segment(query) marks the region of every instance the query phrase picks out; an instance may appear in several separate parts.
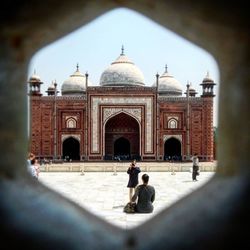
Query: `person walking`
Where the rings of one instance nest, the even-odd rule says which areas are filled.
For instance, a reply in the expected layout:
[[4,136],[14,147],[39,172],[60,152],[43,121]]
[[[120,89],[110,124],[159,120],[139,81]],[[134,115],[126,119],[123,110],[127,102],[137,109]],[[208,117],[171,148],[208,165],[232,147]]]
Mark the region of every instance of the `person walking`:
[[136,160],[133,160],[133,161],[127,171],[127,174],[129,174],[129,180],[127,186],[129,189],[129,202],[131,202],[132,198],[133,195],[135,191],[135,187],[137,186],[139,182],[138,180],[138,176],[141,171],[139,167],[137,165]]
[[135,192],[135,193],[132,198],[132,202],[135,202],[137,199],[137,203],[135,207],[135,212],[140,213],[152,213],[154,208],[152,203],[154,202],[155,198],[155,190],[153,186],[148,185],[149,177],[147,174],[143,174],[142,177],[143,184],[136,187]]
[[196,177],[197,177],[198,174],[199,176],[199,159],[197,154],[193,154],[195,155],[192,157],[193,164],[192,171],[192,180],[194,181],[198,181]]

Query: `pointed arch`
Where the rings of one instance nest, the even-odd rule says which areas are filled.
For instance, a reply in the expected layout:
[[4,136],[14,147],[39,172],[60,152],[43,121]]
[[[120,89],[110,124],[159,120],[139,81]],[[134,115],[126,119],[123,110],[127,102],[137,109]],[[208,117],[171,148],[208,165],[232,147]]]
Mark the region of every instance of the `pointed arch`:
[[[123,158],[129,159],[132,157],[140,157],[141,153],[141,130],[139,121],[130,114],[128,114],[124,111],[120,111],[109,117],[104,124],[103,129],[103,153],[104,159],[114,159],[115,156],[119,155]],[[123,144],[117,143],[120,138],[123,138],[125,144],[124,150],[121,150],[120,146]]]
[[182,159],[182,154],[181,141],[177,138],[173,136],[165,140],[164,145],[164,159],[167,160],[181,161]]
[[66,122],[66,128],[76,128],[77,127],[77,123],[76,119],[75,119],[72,117],[71,117],[67,119]]
[[74,161],[75,160],[79,161],[80,159],[80,143],[75,137],[71,136],[69,136],[63,140],[62,145],[63,159],[70,161],[70,160]]

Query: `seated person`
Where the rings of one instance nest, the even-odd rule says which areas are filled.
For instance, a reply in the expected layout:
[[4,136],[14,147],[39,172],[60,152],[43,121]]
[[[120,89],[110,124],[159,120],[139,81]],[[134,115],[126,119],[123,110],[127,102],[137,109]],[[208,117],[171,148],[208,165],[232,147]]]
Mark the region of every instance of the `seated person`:
[[138,213],[150,213],[153,211],[153,207],[152,203],[154,202],[155,198],[155,190],[153,186],[148,185],[149,177],[147,174],[143,174],[142,177],[143,184],[138,186],[135,191],[135,193],[132,198],[132,202],[135,202],[137,198],[138,198],[135,211]]

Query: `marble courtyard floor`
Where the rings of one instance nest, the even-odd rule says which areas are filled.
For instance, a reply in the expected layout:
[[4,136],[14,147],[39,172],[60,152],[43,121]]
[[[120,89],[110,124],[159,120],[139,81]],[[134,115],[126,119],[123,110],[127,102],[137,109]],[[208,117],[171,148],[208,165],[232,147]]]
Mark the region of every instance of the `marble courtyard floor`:
[[[154,186],[156,191],[156,199],[154,203],[154,211],[150,214],[127,214],[123,212],[123,208],[128,200],[128,187],[127,189],[128,175],[126,172],[118,172],[116,176],[111,172],[87,172],[83,175],[79,172],[40,172],[39,181],[54,190],[83,207],[91,211],[96,215],[108,221],[109,222],[125,229],[137,226],[146,220],[150,218],[179,199],[205,184],[214,174],[214,172],[201,172],[197,182],[192,181],[191,173],[187,172],[178,172],[174,175],[169,172],[149,172],[148,174],[150,177],[149,184]],[[141,176],[143,173],[142,171],[139,176],[139,181],[141,185]]]

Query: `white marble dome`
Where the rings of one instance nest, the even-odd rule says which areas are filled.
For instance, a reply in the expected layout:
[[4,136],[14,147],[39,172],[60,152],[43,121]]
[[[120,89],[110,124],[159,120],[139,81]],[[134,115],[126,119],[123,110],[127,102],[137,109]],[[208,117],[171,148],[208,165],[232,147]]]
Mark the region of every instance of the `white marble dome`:
[[[79,68],[77,64],[77,69],[68,79],[64,81],[62,85],[61,90],[62,95],[81,95],[85,93],[86,91],[86,78],[79,70]],[[89,79],[88,82],[89,84]]]
[[123,53],[123,49],[122,47],[122,52],[118,58],[102,73],[100,80],[100,85],[103,86],[144,86],[145,84],[144,76],[143,75],[139,68]]
[[[165,72],[159,77],[158,84],[158,90],[159,94],[163,95],[172,96],[181,96],[182,94],[183,88],[179,81],[177,81],[169,72],[168,74],[167,65],[165,68]],[[154,85],[155,87],[155,84]]]

